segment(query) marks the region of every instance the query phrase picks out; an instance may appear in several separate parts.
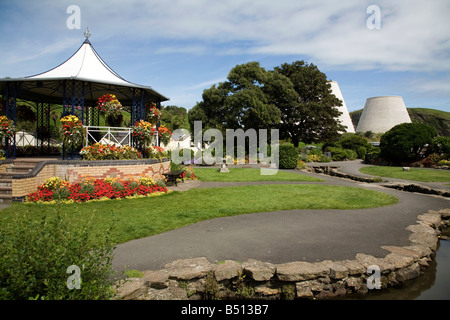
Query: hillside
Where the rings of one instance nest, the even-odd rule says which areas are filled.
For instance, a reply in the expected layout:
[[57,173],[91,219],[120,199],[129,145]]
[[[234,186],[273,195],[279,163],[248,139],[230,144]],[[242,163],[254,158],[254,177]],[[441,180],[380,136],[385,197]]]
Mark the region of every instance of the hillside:
[[[446,136],[450,136],[450,112],[443,111],[434,109],[420,108],[407,108],[408,112],[412,121],[414,122],[423,123],[427,124],[433,127],[437,130],[439,135]],[[350,112],[350,116],[355,128],[356,128],[359,120],[362,113],[363,109],[362,109]]]

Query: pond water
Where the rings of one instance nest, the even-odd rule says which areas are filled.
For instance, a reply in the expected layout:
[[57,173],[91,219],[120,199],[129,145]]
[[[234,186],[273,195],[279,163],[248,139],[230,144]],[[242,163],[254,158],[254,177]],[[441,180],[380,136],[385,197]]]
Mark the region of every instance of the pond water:
[[[365,296],[348,297],[351,299],[374,300],[450,300],[450,240],[440,240],[439,243],[435,259],[428,264],[430,264],[418,278],[409,281],[399,288],[393,288],[371,291]],[[442,234],[448,236],[450,235],[450,228],[446,228]]]

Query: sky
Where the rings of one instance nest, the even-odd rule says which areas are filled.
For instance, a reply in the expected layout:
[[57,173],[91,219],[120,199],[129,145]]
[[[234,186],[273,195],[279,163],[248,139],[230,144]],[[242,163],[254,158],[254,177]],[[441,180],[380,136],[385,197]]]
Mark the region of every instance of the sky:
[[337,81],[349,111],[362,109],[367,98],[378,96],[402,96],[407,107],[433,108],[450,112],[450,0],[425,1],[421,0],[260,0],[256,1],[240,0],[120,0],[99,1],[85,0],[0,0],[0,77],[24,77],[47,71],[68,59],[83,44],[85,28],[89,28],[91,34],[90,41],[97,52],[111,68],[128,81],[149,86],[170,99],[162,105],[175,105],[189,109],[202,99],[202,91],[225,80],[230,70],[237,65],[257,60],[266,70],[299,60],[314,64],[331,80]]

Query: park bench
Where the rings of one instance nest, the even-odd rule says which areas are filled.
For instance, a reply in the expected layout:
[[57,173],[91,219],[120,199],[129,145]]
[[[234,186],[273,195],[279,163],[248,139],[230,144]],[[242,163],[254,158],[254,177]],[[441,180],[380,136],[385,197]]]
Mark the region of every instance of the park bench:
[[175,170],[177,171],[172,171],[168,173],[166,173],[162,174],[166,177],[168,183],[169,182],[173,182],[177,187],[177,179],[181,179],[182,182],[184,182],[183,173],[184,175],[185,170]]

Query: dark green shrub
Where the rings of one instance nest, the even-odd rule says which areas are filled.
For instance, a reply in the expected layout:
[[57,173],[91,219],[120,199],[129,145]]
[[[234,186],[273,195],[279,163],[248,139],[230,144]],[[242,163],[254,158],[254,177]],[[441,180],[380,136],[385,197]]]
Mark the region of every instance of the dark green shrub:
[[359,159],[364,159],[367,152],[367,148],[363,146],[359,146],[356,150],[358,160]]
[[[110,299],[113,295],[113,283],[111,263],[115,246],[110,239],[112,229],[102,230],[102,234],[94,234],[92,230],[92,218],[88,221],[82,218],[78,212],[63,215],[57,207],[38,218],[35,213],[17,214],[12,222],[2,226],[0,231],[0,300],[23,300],[32,299],[55,300],[83,300]],[[80,268],[80,288],[68,289],[68,279],[75,274],[67,269],[74,265]]]
[[372,147],[366,154],[364,161],[367,164],[373,164],[377,162],[379,160],[381,151],[379,147]]
[[355,134],[353,135],[347,135],[336,143],[341,146],[341,148],[355,151],[357,154],[357,158],[361,159],[365,159],[364,158],[368,150],[370,150],[372,146],[367,140],[367,139],[361,136]]
[[322,151],[325,152],[331,152],[330,149],[331,148],[338,148],[341,146],[336,142],[327,142],[322,145]]
[[381,156],[388,161],[399,162],[413,162],[418,160],[425,156],[424,151],[427,144],[432,144],[433,140],[437,133],[435,129],[427,125],[419,123],[404,123],[393,127],[381,137],[380,142]]
[[332,160],[335,161],[354,160],[357,158],[357,155],[355,151],[349,149],[345,149],[333,147],[329,147],[331,148],[328,148],[332,155]]
[[299,157],[299,153],[297,149],[292,144],[288,143],[287,144],[283,144],[279,145],[279,168],[284,169],[295,169],[297,165]]
[[436,153],[446,158],[450,158],[450,138],[448,137],[441,136],[434,138],[432,145],[432,149],[434,153]]

